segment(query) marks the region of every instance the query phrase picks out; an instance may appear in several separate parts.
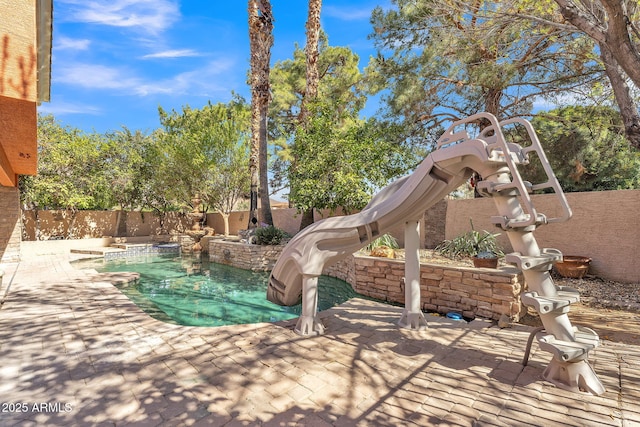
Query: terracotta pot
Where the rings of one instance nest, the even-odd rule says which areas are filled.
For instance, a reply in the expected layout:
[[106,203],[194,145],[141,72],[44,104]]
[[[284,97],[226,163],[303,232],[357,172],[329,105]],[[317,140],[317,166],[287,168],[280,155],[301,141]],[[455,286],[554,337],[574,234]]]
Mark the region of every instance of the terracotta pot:
[[582,256],[563,256],[563,261],[555,263],[555,268],[558,273],[563,277],[568,278],[582,278],[587,274],[591,260],[591,258]]
[[479,268],[497,268],[498,264],[498,258],[482,258],[472,257],[473,263],[474,263],[474,267]]

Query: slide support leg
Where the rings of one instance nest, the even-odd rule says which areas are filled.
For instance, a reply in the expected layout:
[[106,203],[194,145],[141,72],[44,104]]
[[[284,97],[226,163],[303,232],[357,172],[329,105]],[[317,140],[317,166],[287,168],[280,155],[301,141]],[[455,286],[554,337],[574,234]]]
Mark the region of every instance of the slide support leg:
[[317,315],[318,293],[318,276],[313,276],[303,275],[302,294],[302,312],[297,322],[295,329],[296,333],[303,336],[312,336],[324,334],[324,326],[318,318]]
[[405,307],[399,320],[398,325],[404,328],[415,330],[423,330],[427,328],[427,322],[421,310],[420,296],[420,274],[419,251],[419,245],[420,237],[418,221],[410,221],[405,224]]

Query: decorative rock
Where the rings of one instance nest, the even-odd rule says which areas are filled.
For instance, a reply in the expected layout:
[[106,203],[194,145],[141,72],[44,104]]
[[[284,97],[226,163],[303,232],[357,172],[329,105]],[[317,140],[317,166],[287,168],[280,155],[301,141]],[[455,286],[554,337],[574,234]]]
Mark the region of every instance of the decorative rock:
[[394,250],[391,248],[387,246],[382,245],[375,248],[370,252],[370,256],[376,257],[389,258],[394,258]]
[[511,321],[510,317],[505,314],[503,314],[500,318],[498,322],[498,327],[502,329],[506,328],[511,327]]

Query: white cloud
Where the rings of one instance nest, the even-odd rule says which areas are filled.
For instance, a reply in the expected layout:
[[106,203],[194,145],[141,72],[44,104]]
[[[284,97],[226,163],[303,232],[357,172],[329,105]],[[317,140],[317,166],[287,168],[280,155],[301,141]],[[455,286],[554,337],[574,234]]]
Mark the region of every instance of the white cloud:
[[[217,92],[229,92],[235,88],[230,86],[229,80],[236,81],[233,77],[229,79],[228,75],[233,75],[232,71],[235,65],[233,61],[229,59],[223,59],[210,62],[203,67],[193,70],[181,73],[171,78],[156,82],[140,85],[137,89],[137,93],[141,95],[155,94],[159,93],[170,94],[209,96]],[[242,82],[245,76],[240,76]]]
[[[235,88],[226,83],[229,79],[229,75],[234,75],[232,71],[235,64],[232,59],[221,59],[210,62],[203,67],[178,74],[170,78],[154,81],[148,81],[124,67],[112,67],[101,65],[74,63],[58,68],[53,79],[54,83],[80,87],[95,90],[108,90],[124,95],[146,96],[156,94],[174,95],[179,94],[193,94],[201,96],[206,96],[215,92],[226,91],[228,92]],[[231,81],[243,81],[245,76],[235,76],[240,79],[232,77]]]
[[80,64],[76,63],[63,66],[59,66],[53,78],[53,82],[78,86],[90,89],[130,89],[136,87],[139,83],[138,79],[129,75],[124,69],[115,68],[101,65],[85,64]]
[[140,58],[144,59],[167,58],[192,57],[202,56],[203,55],[191,49],[182,49],[178,50],[168,50],[145,55]]
[[70,5],[69,16],[65,16],[65,20],[110,26],[136,28],[152,34],[157,34],[165,30],[179,18],[180,14],[177,2],[170,0],[92,0],[88,1],[78,0],[60,0],[60,2]]
[[533,111],[535,112],[552,110],[564,106],[588,105],[592,105],[596,102],[587,95],[576,92],[571,92],[567,91],[565,92],[559,93],[554,96],[543,97],[541,96],[536,97],[533,102]]
[[323,8],[322,13],[324,16],[346,21],[367,20],[371,17],[371,13],[373,9],[373,5],[371,8],[364,7],[350,6],[327,6]]
[[61,102],[52,101],[53,102],[44,104],[37,107],[38,113],[48,114],[52,114],[55,116],[69,114],[83,114],[98,115],[102,113],[101,109],[97,107],[85,104]]
[[54,45],[55,49],[60,50],[87,50],[92,41],[85,39],[74,39],[67,37],[63,36],[59,36],[54,38]]

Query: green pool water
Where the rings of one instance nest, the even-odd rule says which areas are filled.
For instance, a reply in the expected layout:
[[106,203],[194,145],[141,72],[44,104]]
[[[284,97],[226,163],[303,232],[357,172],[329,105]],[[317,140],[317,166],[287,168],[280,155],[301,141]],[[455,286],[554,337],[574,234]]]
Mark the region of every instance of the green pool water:
[[[167,322],[191,326],[216,326],[279,321],[298,317],[302,306],[282,307],[267,301],[266,296],[268,273],[253,272],[211,262],[203,258],[190,256],[160,255],[150,255],[105,261],[101,259],[78,261],[77,268],[91,268],[101,272],[131,271],[140,273],[140,282],[117,286],[121,292],[154,318]],[[322,275],[319,279],[319,310],[325,310],[360,295],[354,292],[349,284],[341,280]]]

